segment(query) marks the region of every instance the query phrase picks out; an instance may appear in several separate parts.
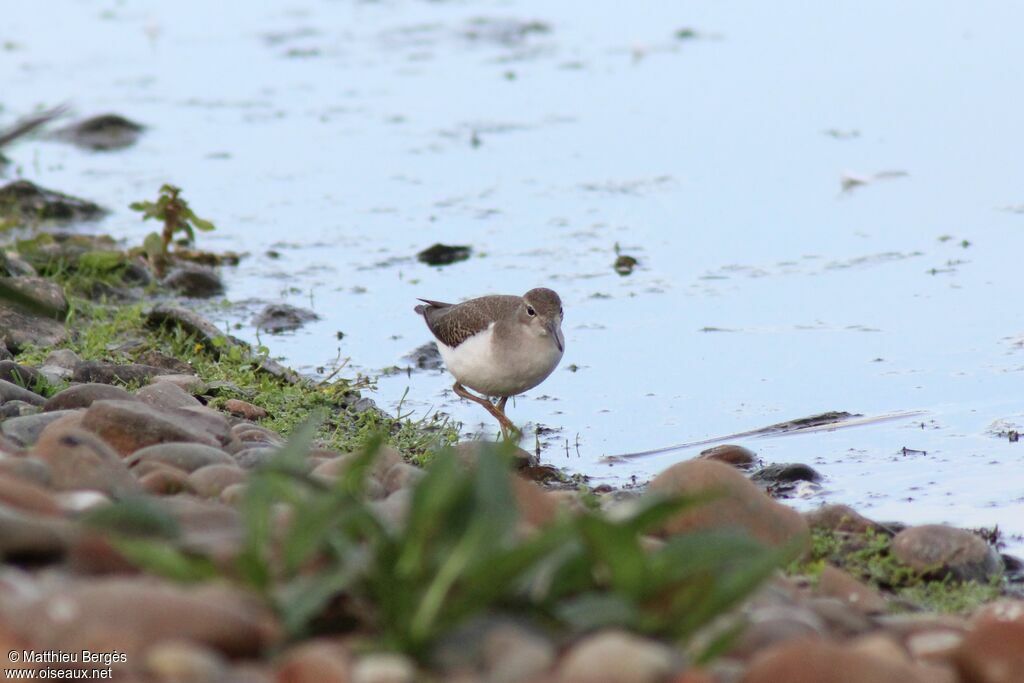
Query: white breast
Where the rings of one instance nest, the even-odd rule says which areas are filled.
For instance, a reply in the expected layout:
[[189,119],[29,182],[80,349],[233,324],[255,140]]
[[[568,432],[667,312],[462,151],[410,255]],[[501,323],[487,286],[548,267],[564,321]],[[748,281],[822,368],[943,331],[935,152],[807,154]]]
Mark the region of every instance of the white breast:
[[561,359],[562,353],[550,337],[530,337],[510,353],[505,353],[499,358],[493,351],[493,322],[487,329],[466,340],[457,347],[450,347],[438,341],[437,346],[449,372],[463,385],[487,396],[510,396],[521,393],[536,386],[551,374]]

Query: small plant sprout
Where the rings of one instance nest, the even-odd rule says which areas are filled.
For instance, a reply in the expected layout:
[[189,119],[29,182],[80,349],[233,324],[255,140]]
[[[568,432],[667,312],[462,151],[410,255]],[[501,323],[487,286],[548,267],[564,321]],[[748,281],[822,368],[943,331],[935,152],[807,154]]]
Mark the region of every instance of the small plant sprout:
[[146,253],[154,264],[162,264],[168,257],[170,244],[178,233],[184,233],[186,245],[190,246],[195,243],[195,230],[207,232],[215,229],[214,224],[197,216],[181,196],[181,188],[165,183],[160,189],[159,198],[154,202],[145,201],[132,203],[129,208],[142,213],[143,221],[150,218],[164,222],[161,234],[151,233],[145,238],[143,245]]

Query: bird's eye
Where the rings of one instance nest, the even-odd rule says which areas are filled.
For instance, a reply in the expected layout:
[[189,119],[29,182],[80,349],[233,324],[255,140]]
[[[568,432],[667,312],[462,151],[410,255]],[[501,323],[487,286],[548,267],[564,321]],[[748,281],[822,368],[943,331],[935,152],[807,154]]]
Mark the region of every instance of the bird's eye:
[[536,311],[535,310],[532,306],[527,306],[526,309],[528,315],[532,317],[536,315]]
[[564,312],[563,308],[560,307],[559,314],[559,316],[564,318]]

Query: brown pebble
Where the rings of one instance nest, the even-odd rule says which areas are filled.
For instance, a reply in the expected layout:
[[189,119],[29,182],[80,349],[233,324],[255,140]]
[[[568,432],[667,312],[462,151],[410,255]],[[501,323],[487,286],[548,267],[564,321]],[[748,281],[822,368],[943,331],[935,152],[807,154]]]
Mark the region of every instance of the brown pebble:
[[301,643],[286,651],[281,657],[277,666],[277,683],[351,683],[350,675],[352,664],[348,648],[334,641],[326,639],[316,639]]
[[262,419],[268,416],[268,412],[263,408],[238,399],[228,399],[224,404],[224,409],[231,414],[249,420],[255,420]]
[[151,468],[151,471],[139,478],[140,484],[145,491],[154,495],[175,495],[181,493],[192,493],[194,490],[188,480],[189,476],[187,472],[168,466],[159,467],[159,463],[150,463],[157,466]]
[[741,446],[732,444],[722,444],[705,450],[700,453],[698,457],[700,459],[711,460],[721,462],[743,470],[751,467],[756,464],[757,460],[756,454],[751,450]]
[[219,497],[222,491],[230,485],[242,483],[247,479],[247,471],[234,465],[220,464],[212,464],[200,468],[189,474],[187,479],[188,483],[198,496],[209,498]]
[[61,516],[61,510],[51,493],[45,489],[25,479],[9,474],[0,474],[0,503],[28,512],[51,516]]

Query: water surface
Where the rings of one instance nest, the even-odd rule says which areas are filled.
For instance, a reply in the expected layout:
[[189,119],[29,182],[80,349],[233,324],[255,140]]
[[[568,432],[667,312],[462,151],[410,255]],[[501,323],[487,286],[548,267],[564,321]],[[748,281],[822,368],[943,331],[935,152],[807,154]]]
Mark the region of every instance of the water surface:
[[[1024,7],[1008,3],[868,3],[642,2],[494,2],[332,1],[126,3],[53,0],[43,13],[35,3],[11,3],[0,30],[3,120],[42,104],[71,101],[81,116],[115,110],[150,127],[136,148],[113,154],[86,153],[52,140],[22,143],[11,150],[15,175],[99,201],[115,211],[98,227],[137,242],[149,229],[125,208],[169,181],[181,185],[194,208],[219,226],[202,245],[248,252],[241,266],[225,272],[231,306],[209,304],[206,312],[242,337],[257,340],[251,317],[267,302],[284,301],[314,309],[322,318],[294,334],[259,338],[296,367],[313,374],[349,357],[348,370],[376,377],[430,338],[412,310],[417,296],[454,301],[481,294],[553,286],[565,300],[567,351],[561,369],[508,409],[515,421],[545,428],[541,455],[549,462],[615,484],[645,479],[700,448],[609,466],[603,456],[726,435],[832,409],[867,414],[920,409],[921,417],[810,435],[740,439],[768,462],[807,461],[827,476],[822,490],[795,504],[846,501],[874,518],[993,526],[1024,534],[1024,449],[998,433],[1024,423],[1020,257],[1024,250],[1021,138]],[[455,400],[443,372],[401,372],[379,378],[375,401],[422,417],[440,409],[474,430],[494,431],[480,408]],[[435,242],[471,245],[471,259],[440,269],[416,262],[415,253]],[[616,246],[641,263],[628,277],[613,272]],[[843,191],[843,178],[869,180]]]

